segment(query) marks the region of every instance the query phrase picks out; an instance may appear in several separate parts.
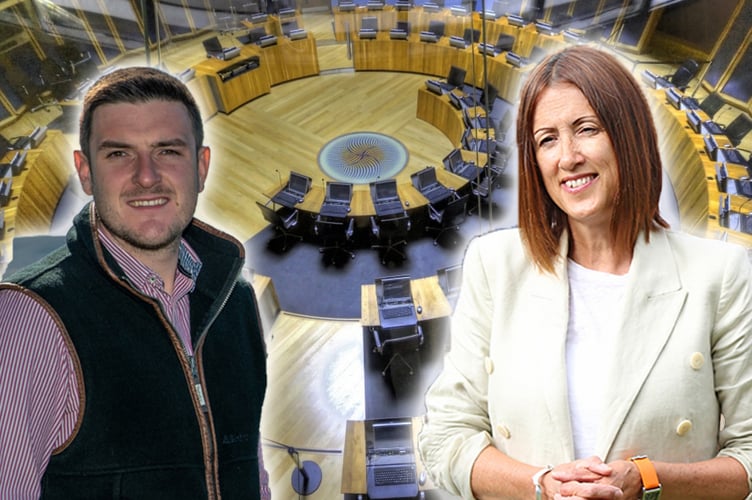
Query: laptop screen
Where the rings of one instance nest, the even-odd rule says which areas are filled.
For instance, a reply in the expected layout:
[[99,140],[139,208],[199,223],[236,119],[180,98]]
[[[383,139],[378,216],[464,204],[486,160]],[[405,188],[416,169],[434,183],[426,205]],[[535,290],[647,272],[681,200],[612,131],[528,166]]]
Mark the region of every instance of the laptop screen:
[[428,187],[437,182],[436,174],[434,168],[430,168],[422,170],[418,174],[418,181],[421,188]]
[[222,46],[217,36],[206,39],[202,42],[204,47],[207,52],[222,52]]
[[445,157],[443,161],[445,168],[453,172],[454,172],[457,167],[463,163],[461,152],[459,149],[455,148]]
[[289,185],[290,190],[301,193],[306,193],[308,184],[308,178],[294,172],[290,172]]
[[396,181],[390,180],[391,181],[380,182],[375,184],[375,188],[376,194],[377,199],[382,199],[393,198],[397,196],[397,188]]
[[329,183],[327,186],[328,194],[327,192],[327,197],[332,200],[339,201],[350,201],[351,189],[351,185],[343,183]]
[[381,290],[383,301],[389,301],[411,299],[412,297],[411,293],[410,278],[408,277],[400,277],[398,278],[385,278],[381,280]]
[[373,437],[375,450],[406,449],[412,450],[412,423],[409,421],[395,421],[391,422],[373,422]]

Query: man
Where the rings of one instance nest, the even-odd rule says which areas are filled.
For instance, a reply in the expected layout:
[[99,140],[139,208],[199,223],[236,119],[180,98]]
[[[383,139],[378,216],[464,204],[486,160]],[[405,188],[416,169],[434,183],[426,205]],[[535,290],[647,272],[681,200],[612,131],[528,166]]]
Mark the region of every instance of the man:
[[94,84],[85,97],[80,128],[80,149],[73,156],[81,186],[94,199],[75,218],[64,247],[11,277],[0,290],[0,498],[160,498],[259,498],[264,492],[259,479],[259,422],[266,385],[265,352],[253,289],[239,275],[245,259],[241,243],[192,217],[209,169],[210,149],[203,145],[203,127],[198,107],[181,81],[151,68],[125,68],[107,74]]

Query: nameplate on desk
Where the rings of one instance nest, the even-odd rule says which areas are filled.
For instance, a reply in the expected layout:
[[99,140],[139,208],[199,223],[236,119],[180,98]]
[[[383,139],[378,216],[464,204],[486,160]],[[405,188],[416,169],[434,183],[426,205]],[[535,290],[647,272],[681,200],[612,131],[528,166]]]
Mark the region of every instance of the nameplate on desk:
[[654,73],[646,69],[641,74],[641,78],[644,83],[648,86],[652,88],[656,88],[658,76]]
[[554,26],[553,24],[548,22],[542,21],[536,21],[535,23],[536,31],[541,34],[548,35],[554,35],[558,34],[558,30]]
[[266,22],[268,18],[268,15],[264,13],[258,13],[250,15],[250,19],[251,23],[257,23]]
[[367,9],[370,10],[383,10],[384,6],[384,3],[380,1],[375,1],[369,0],[366,5]]
[[686,112],[687,122],[690,127],[695,133],[699,133],[701,128],[702,120],[701,118],[695,110],[690,110]]
[[274,45],[276,45],[278,41],[277,36],[273,35],[265,35],[260,38],[257,42],[257,44],[261,47],[266,47]]
[[465,49],[467,46],[465,41],[463,37],[453,35],[451,36],[450,37],[449,42],[451,47]]
[[428,12],[437,12],[441,9],[439,5],[435,3],[431,2],[427,2],[423,4],[423,9]]
[[482,43],[478,45],[479,52],[483,53],[487,55],[494,56],[496,55],[495,51],[495,47],[493,44],[487,43]]
[[390,32],[390,39],[394,39],[405,40],[409,37],[406,31],[401,29],[391,29]]
[[208,57],[217,59],[222,60],[229,60],[236,57],[240,54],[240,49],[237,47],[228,47],[216,52],[208,52],[207,55]]
[[296,10],[292,8],[283,8],[285,9],[281,9],[277,12],[280,18],[292,17],[296,15]]
[[462,107],[462,102],[461,97],[456,94],[452,91],[451,90],[448,94],[450,102],[456,109],[461,110],[463,106]]
[[397,10],[408,10],[410,9],[412,5],[409,1],[397,0],[394,5]]
[[718,145],[716,140],[714,136],[710,134],[703,135],[703,141],[705,150],[711,160],[716,161],[718,154]]
[[468,12],[466,8],[461,6],[452,6],[450,9],[451,14],[455,16],[464,16],[468,15]]
[[570,43],[574,43],[577,44],[582,42],[583,36],[571,30],[567,29],[562,32],[562,35],[565,40]]
[[300,29],[296,29],[290,30],[290,31],[288,35],[291,40],[297,40],[304,39],[308,37],[307,31],[305,29],[299,28]]
[[682,95],[679,90],[674,87],[670,87],[665,89],[665,93],[667,101],[670,104],[676,109],[680,109],[682,99]]
[[480,14],[483,19],[490,20],[494,20],[498,18],[498,16],[495,11],[491,10],[485,10]]
[[506,16],[508,24],[514,26],[519,27],[523,27],[527,24],[525,20],[521,16],[513,14],[506,14]]
[[435,33],[428,31],[421,31],[420,34],[420,41],[432,43],[436,43],[438,39]]
[[26,160],[27,151],[16,151],[14,154],[12,159],[10,163],[11,170],[13,175],[19,175],[23,169]]
[[362,39],[376,39],[377,37],[377,31],[374,29],[370,29],[364,28],[359,31],[359,38]]
[[353,2],[340,2],[338,6],[339,10],[342,12],[355,10],[356,6],[357,5]]
[[509,50],[505,55],[505,59],[507,63],[513,66],[518,68],[522,66],[525,62],[523,58],[519,55]]

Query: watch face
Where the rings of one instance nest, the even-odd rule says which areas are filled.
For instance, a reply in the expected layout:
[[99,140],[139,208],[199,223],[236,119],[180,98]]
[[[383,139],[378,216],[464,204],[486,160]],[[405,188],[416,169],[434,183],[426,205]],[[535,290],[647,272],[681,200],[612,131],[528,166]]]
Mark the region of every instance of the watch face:
[[659,500],[661,495],[661,489],[660,487],[648,490],[643,490],[642,500]]

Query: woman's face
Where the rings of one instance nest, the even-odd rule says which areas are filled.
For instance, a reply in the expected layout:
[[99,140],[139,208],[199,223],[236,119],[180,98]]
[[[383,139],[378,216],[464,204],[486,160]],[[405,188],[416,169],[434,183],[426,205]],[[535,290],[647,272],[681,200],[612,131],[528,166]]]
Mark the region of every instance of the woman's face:
[[609,231],[612,212],[619,185],[617,160],[610,138],[583,93],[572,84],[553,84],[540,94],[533,118],[533,131],[536,158],[547,192],[557,206],[567,214],[570,227],[580,225],[589,229],[601,229]]

